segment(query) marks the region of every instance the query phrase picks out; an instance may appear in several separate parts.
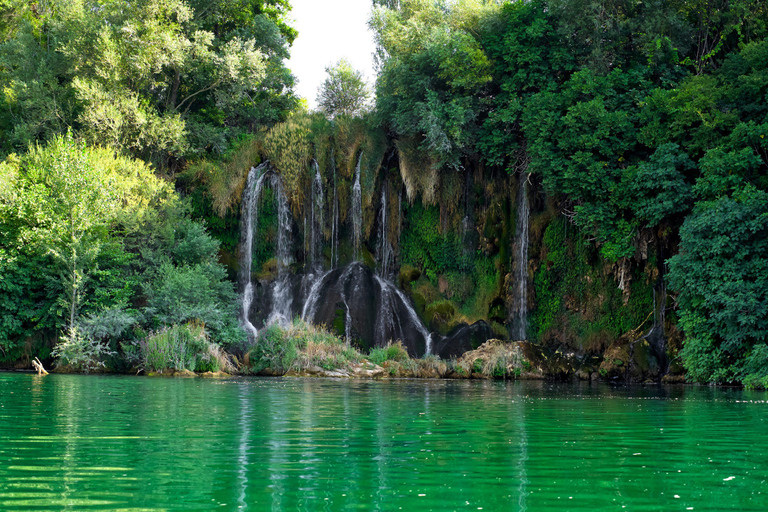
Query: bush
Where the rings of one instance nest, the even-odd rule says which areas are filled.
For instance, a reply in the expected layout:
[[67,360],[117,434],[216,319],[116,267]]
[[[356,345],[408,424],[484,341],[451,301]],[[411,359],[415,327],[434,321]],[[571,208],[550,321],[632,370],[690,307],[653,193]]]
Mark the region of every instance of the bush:
[[313,366],[318,366],[328,370],[346,367],[350,364],[362,361],[362,355],[339,338],[323,328],[311,325],[297,319],[286,329],[277,325],[273,325],[265,329],[260,336],[256,345],[249,354],[254,371],[269,369],[276,373],[284,373],[290,370],[300,370]]
[[250,352],[249,356],[253,369],[257,372],[267,369],[280,373],[287,371],[292,365],[296,358],[297,354],[296,340],[285,337],[283,329],[274,324],[262,331],[256,344]]
[[380,365],[387,361],[404,361],[409,359],[408,353],[400,340],[395,343],[389,342],[385,347],[373,348],[368,355],[368,359],[375,364]]
[[103,360],[107,357],[115,354],[108,347],[86,334],[76,326],[69,329],[66,334],[61,337],[59,342],[52,352],[52,356],[56,358],[57,362],[57,367],[67,366],[76,371],[81,371],[86,373],[106,366]]
[[220,370],[218,347],[208,341],[204,327],[196,324],[183,324],[165,328],[150,335],[140,342],[142,357],[142,366],[145,371],[183,370],[198,371],[216,371]]

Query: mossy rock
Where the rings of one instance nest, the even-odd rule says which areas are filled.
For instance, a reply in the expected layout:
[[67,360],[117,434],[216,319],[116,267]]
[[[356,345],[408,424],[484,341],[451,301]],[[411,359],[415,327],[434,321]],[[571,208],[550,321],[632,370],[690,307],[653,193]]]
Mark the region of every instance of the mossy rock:
[[411,293],[411,283],[417,280],[421,277],[421,270],[417,268],[406,264],[401,266],[399,273],[398,279],[398,283],[401,289],[405,290],[407,293]]
[[608,380],[617,380],[624,379],[626,372],[627,365],[630,360],[629,348],[627,344],[617,342],[609,346],[604,353],[603,362],[600,364],[599,371],[601,377]]
[[652,362],[651,359],[655,359],[651,354],[651,347],[647,340],[641,340],[634,343],[632,347],[633,356],[632,359],[638,370],[644,373],[651,371]]
[[492,322],[503,323],[506,321],[507,313],[503,298],[497,297],[490,302],[488,312],[488,317]]
[[363,245],[360,251],[360,256],[363,263],[365,265],[371,269],[376,269],[376,263],[375,256],[369,251],[367,247]]
[[277,277],[278,269],[277,258],[272,258],[266,261],[265,261],[260,270],[257,274],[257,279],[260,281],[272,281]]
[[342,307],[338,307],[335,309],[335,313],[331,328],[337,335],[342,336],[346,336],[345,330],[346,311]]
[[630,373],[633,380],[640,381],[644,381],[649,379],[654,380],[658,379],[660,375],[660,366],[653,348],[647,339],[641,339],[632,345],[632,366]]
[[501,340],[506,340],[510,339],[509,333],[509,329],[504,326],[504,324],[497,322],[491,322],[487,325],[490,325],[493,332],[493,336]]
[[443,300],[428,305],[425,310],[425,316],[429,322],[431,329],[439,332],[444,335],[448,333],[449,329],[453,326],[452,322],[457,312],[456,306],[450,300]]
[[421,292],[417,291],[413,291],[411,294],[412,299],[414,303],[414,306],[417,312],[423,315],[426,307],[426,300],[424,296]]
[[660,375],[660,365],[651,345],[647,339],[640,339],[633,342],[627,342],[626,338],[622,338],[607,348],[604,354],[603,362],[600,364],[599,371],[601,377],[608,380],[623,380],[628,379],[633,382],[641,382],[658,379]]

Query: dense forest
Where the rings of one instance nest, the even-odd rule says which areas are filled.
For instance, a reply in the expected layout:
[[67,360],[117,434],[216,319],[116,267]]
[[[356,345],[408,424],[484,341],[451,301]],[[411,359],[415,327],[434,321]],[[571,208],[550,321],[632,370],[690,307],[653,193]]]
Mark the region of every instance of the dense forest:
[[[376,36],[378,74],[372,103],[347,62],[329,68],[319,111],[310,113],[292,91],[294,79],[284,63],[297,33],[290,27],[288,0],[144,1],[135,2],[60,0],[41,3],[0,0],[0,309],[0,364],[25,365],[35,356],[83,369],[160,368],[166,362],[149,360],[170,345],[185,345],[184,365],[199,371],[215,366],[213,353],[257,354],[284,335],[269,327],[255,338],[242,329],[240,297],[243,293],[241,205],[251,169],[268,160],[290,213],[264,198],[256,207],[261,230],[255,232],[246,282],[276,282],[285,266],[294,275],[359,261],[396,282],[429,330],[447,336],[461,326],[484,321],[494,338],[526,340],[548,350],[599,359],[604,377],[636,355],[635,344],[655,333],[657,374],[684,373],[689,381],[768,387],[768,10],[764,0],[656,1],[535,0],[511,2],[471,0],[375,0],[370,24]],[[294,241],[289,258],[277,257],[282,223]],[[339,336],[350,330],[341,313],[328,327]],[[336,91],[353,91],[351,98],[336,98]]]

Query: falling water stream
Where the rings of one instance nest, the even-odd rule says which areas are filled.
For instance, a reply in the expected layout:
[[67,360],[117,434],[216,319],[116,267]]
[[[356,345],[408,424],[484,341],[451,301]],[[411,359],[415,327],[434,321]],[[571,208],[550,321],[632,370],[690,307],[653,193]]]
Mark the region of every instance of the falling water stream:
[[253,299],[253,286],[251,274],[252,258],[253,235],[257,224],[257,205],[266,176],[265,170],[270,165],[266,162],[257,167],[251,169],[248,175],[242,203],[242,211],[241,234],[242,246],[240,252],[240,281],[243,288],[241,319],[241,324],[252,337],[258,337],[258,331],[249,319],[249,312]]
[[354,259],[358,260],[360,256],[359,252],[362,233],[362,197],[360,180],[362,153],[358,156],[358,159],[355,171],[355,179],[352,190],[351,213],[353,223]]
[[521,181],[518,192],[517,203],[517,222],[515,240],[516,252],[515,257],[516,261],[515,284],[515,307],[513,311],[513,334],[516,340],[526,340],[527,314],[527,293],[528,285],[527,281],[529,224],[530,210],[527,191],[527,183],[529,174],[521,175]]
[[[254,298],[254,284],[251,277],[254,234],[258,231],[258,207],[265,184],[272,189],[276,198],[278,223],[276,250],[277,274],[270,286],[271,306],[265,325],[276,323],[286,325],[291,321],[294,290],[291,283],[292,243],[292,218],[281,178],[266,163],[256,168],[251,168],[243,198],[242,245],[241,249],[242,325],[255,339],[259,332],[248,317]],[[394,257],[393,245],[389,240],[389,224],[387,187],[383,188],[379,214],[377,247],[378,271],[374,276],[379,291],[376,308],[375,345],[382,345],[417,333],[425,339],[425,356],[432,353],[432,336],[419,317],[409,299],[391,280]],[[306,297],[301,308],[301,318],[308,322],[314,322],[326,285],[338,258],[338,198],[336,192],[336,178],[334,169],[334,191],[331,270],[324,270],[322,263],[322,236],[324,197],[321,174],[317,162],[312,162],[314,177],[312,183],[310,212],[305,232],[310,238],[309,256],[312,264],[302,283]],[[360,179],[361,154],[356,167],[354,184],[352,188],[351,214],[354,242],[354,262],[346,267],[340,275],[335,274],[341,287],[341,299],[345,312],[345,334],[348,341],[352,339],[352,305],[345,289],[359,265],[362,231],[362,199]]]
[[276,254],[278,275],[272,290],[272,311],[267,321],[267,325],[277,323],[284,326],[291,322],[291,313],[292,295],[291,291],[289,266],[292,261],[291,252],[291,216],[286,195],[283,190],[282,182],[276,174],[272,173],[272,185],[277,197],[278,215],[277,247]]
[[324,195],[322,179],[317,161],[313,160],[312,167],[315,173],[312,185],[310,231],[311,246],[310,250],[312,269],[313,272],[317,272],[322,266],[322,245],[323,241],[322,236],[323,219]]
[[269,184],[275,193],[278,210],[278,224],[276,257],[277,263],[277,276],[272,288],[272,310],[266,324],[278,322],[283,325],[289,323],[292,299],[289,267],[291,263],[291,217],[287,199],[282,188],[282,180],[268,168],[270,163],[266,162],[258,167],[250,169],[243,198],[241,230],[241,239],[243,243],[240,253],[240,280],[243,287],[241,319],[241,325],[255,338],[258,334],[258,330],[249,319],[249,314],[253,300],[254,289],[251,275],[252,265],[253,237],[258,228],[258,205],[265,184]]
[[381,206],[379,216],[379,224],[377,236],[377,256],[380,274],[385,278],[389,278],[392,270],[393,258],[393,250],[392,245],[388,239],[388,206],[387,185],[382,186]]

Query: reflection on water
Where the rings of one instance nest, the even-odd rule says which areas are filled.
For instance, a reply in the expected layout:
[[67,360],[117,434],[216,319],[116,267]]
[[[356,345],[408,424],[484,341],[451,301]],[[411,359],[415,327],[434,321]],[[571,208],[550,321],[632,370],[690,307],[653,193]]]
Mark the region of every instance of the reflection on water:
[[42,378],[33,375],[0,373],[0,510],[294,510],[623,510],[768,510],[768,406],[766,393],[706,388],[611,388],[602,386],[450,381],[342,381],[299,379],[253,379],[211,380],[52,375]]

